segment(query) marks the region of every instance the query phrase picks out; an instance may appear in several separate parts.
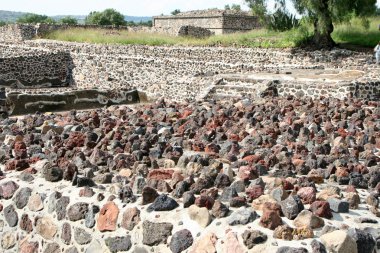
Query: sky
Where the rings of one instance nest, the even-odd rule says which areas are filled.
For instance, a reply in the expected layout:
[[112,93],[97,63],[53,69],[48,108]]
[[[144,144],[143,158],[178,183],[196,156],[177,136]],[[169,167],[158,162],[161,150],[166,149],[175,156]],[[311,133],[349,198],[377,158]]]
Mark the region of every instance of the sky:
[[[218,8],[223,9],[226,4],[240,4],[244,10],[248,10],[244,0],[0,0],[0,10],[29,12],[50,15],[86,15],[91,11],[101,11],[107,8],[113,8],[126,15],[133,16],[151,16],[163,14],[170,14],[173,10],[178,9],[185,11],[212,8]],[[273,4],[274,0],[270,0],[269,9]],[[376,0],[379,7],[380,7],[380,0]]]

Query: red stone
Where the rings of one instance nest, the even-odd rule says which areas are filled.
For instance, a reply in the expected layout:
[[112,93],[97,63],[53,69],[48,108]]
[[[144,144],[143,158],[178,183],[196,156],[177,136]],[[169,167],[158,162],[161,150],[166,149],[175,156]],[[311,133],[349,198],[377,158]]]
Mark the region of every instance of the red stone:
[[357,193],[357,192],[356,188],[352,185],[348,185],[346,189],[346,192],[350,192]]
[[301,199],[304,204],[309,204],[313,203],[316,199],[316,192],[315,188],[311,187],[303,187],[298,190],[297,194]]
[[214,199],[211,197],[203,195],[202,195],[197,198],[196,197],[195,204],[199,207],[205,207],[210,210],[210,208],[211,210],[214,204]]
[[256,155],[250,155],[245,157],[244,156],[243,160],[246,161],[251,164],[256,163],[261,159],[261,157]]
[[163,180],[167,180],[172,178],[174,171],[175,170],[169,169],[153,169],[155,170],[151,170],[148,175],[148,179]]
[[22,241],[20,244],[18,253],[38,253],[38,242],[34,242]]
[[6,182],[0,185],[0,197],[6,199],[11,199],[17,189],[19,188],[19,185],[16,183],[12,181],[8,181],[10,182]]
[[313,213],[313,214],[323,218],[325,218],[329,219],[333,217],[333,215],[332,215],[329,203],[326,201],[315,201],[315,202],[311,204],[310,209]]
[[258,185],[253,185],[255,186],[249,186],[251,187],[247,188],[245,192],[247,197],[248,202],[251,202],[259,197],[264,194],[264,190],[262,186]]
[[107,202],[102,208],[99,213],[99,216],[97,222],[97,226],[98,230],[102,232],[111,231],[115,231],[116,227],[117,220],[119,212],[119,208],[117,206],[114,202]]
[[279,226],[283,223],[281,218],[277,211],[269,210],[265,211],[264,211],[262,216],[260,220],[260,225],[266,228],[273,230]]
[[294,185],[292,183],[285,179],[283,179],[282,182],[282,186],[285,191],[292,190],[294,189]]
[[239,178],[240,178],[244,181],[252,180],[257,178],[258,177],[257,172],[254,167],[247,166],[243,166],[239,168],[238,174]]
[[12,170],[21,171],[26,169],[30,167],[29,166],[28,160],[24,159],[20,159],[22,160],[10,160],[6,163],[5,167],[5,171],[10,171]]

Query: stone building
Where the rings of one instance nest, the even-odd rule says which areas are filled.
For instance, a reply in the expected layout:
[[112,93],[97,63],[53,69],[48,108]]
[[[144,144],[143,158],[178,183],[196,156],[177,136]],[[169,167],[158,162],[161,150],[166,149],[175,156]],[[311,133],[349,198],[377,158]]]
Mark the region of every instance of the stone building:
[[252,15],[248,12],[229,10],[223,10],[214,9],[210,10],[203,10],[186,12],[171,16],[157,16],[153,17],[153,27],[159,30],[164,30],[176,35],[182,26],[190,26],[204,28],[209,30],[215,34],[223,34],[244,31],[248,31],[259,27],[258,18]]

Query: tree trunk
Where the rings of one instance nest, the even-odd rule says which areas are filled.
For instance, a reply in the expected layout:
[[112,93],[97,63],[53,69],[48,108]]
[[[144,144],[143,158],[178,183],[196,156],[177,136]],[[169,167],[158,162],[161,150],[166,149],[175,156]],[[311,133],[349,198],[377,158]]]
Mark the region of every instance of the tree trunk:
[[331,48],[335,46],[336,44],[333,40],[331,36],[331,35],[334,30],[334,28],[331,15],[329,8],[328,3],[329,0],[319,0],[319,8],[317,16],[314,22],[314,34],[313,41],[317,47],[322,48]]

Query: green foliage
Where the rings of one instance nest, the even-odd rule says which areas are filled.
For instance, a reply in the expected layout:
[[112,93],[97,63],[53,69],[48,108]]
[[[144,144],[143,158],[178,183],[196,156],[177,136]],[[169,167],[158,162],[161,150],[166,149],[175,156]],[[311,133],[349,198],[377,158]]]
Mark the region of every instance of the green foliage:
[[149,21],[143,22],[144,21],[137,22],[131,21],[127,21],[127,26],[143,26],[152,27],[153,25],[152,21],[150,19]]
[[118,12],[114,9],[106,9],[105,11],[99,12],[96,11],[92,12],[86,17],[85,22],[86,24],[103,25],[108,25],[121,26],[126,25],[126,21],[124,19],[124,15],[123,15],[119,12]]
[[182,12],[178,9],[176,9],[170,13],[172,14],[170,15],[174,15],[174,16]]
[[309,16],[312,20],[314,24],[314,31],[315,29],[314,37],[316,43],[330,44],[330,45],[334,43],[331,38],[331,34],[334,30],[333,24],[350,20],[352,13],[359,17],[363,17],[374,14],[376,7],[376,0],[317,0],[319,1],[311,0],[292,0],[297,11],[302,14]]
[[263,25],[266,25],[267,19],[267,11],[266,0],[245,0],[251,10],[253,15],[258,17],[259,18],[259,22]]
[[77,19],[74,18],[70,16],[66,16],[59,20],[59,23],[62,24],[73,25],[77,25],[78,23]]
[[360,18],[354,18],[351,22],[347,23],[342,23],[336,26],[332,35],[332,37],[337,43],[344,44],[368,47],[372,48],[379,42],[380,38],[378,27],[380,23],[380,17],[374,17],[372,18],[368,18],[369,24],[369,30],[365,29],[361,23]]
[[7,25],[7,22],[0,20],[0,27],[3,26]]
[[230,10],[241,11],[241,6],[238,4],[232,4],[231,6],[227,4],[226,6],[225,4],[225,10]]
[[292,14],[289,13],[281,9],[277,9],[275,13],[269,16],[268,21],[267,28],[271,30],[278,31],[283,31],[290,30],[299,26],[299,22],[297,18]]
[[33,24],[40,23],[55,24],[56,22],[55,20],[45,15],[33,14],[27,14],[18,18],[16,22],[19,23]]

